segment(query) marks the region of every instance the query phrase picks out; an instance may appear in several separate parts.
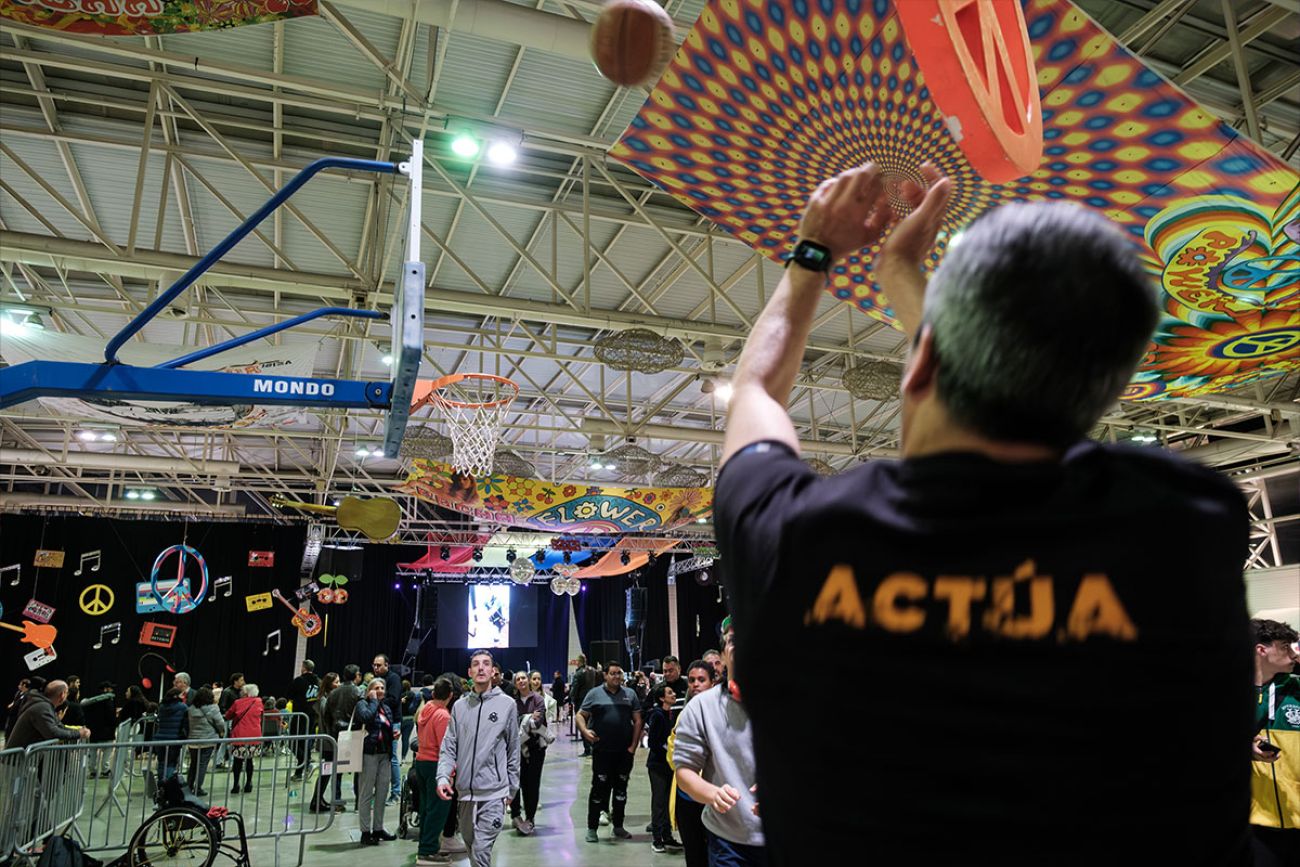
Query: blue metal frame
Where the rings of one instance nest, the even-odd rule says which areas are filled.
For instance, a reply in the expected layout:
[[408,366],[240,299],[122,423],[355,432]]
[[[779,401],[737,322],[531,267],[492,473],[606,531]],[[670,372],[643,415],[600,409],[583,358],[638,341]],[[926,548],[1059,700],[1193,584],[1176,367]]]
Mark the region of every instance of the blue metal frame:
[[386,173],[398,173],[398,163],[336,157],[317,159],[303,169],[261,207],[185,273],[109,341],[105,350],[105,362],[118,364],[117,353],[125,343],[245,237],[318,172],[328,168],[339,168]]
[[391,401],[392,383],[204,371],[52,361],[31,361],[0,370],[0,410],[37,397],[95,399],[176,401],[210,405],[256,404],[332,408],[387,408]]
[[[422,141],[414,140],[412,159],[406,164],[347,158],[323,158],[310,163],[124,327],[106,344],[104,364],[51,361],[32,361],[0,369],[0,410],[38,397],[105,398],[120,400],[161,400],[213,405],[257,404],[329,408],[374,408],[390,410],[385,441],[386,456],[396,457],[408,417],[410,397],[423,346],[423,267],[418,258]],[[408,241],[408,256],[393,313],[395,337],[401,337],[401,345],[393,346],[397,391],[392,383],[185,370],[187,365],[324,316],[345,316],[374,319],[386,318],[380,312],[336,307],[322,308],[159,364],[152,369],[124,364],[117,358],[120,348],[317,173],[328,168],[409,175],[413,192]]]

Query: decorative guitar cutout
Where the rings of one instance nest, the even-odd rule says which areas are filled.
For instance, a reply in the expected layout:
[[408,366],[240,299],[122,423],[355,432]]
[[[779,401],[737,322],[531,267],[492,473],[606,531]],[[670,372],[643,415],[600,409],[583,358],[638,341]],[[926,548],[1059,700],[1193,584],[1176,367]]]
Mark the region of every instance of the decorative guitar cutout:
[[0,627],[24,634],[20,640],[40,648],[48,649],[53,645],[58,633],[57,627],[46,624],[42,624],[27,620],[23,620],[23,626],[21,627],[0,621]]
[[312,504],[289,500],[277,495],[272,497],[271,503],[278,507],[286,507],[316,513],[334,515],[338,524],[341,528],[360,532],[372,541],[381,541],[390,537],[397,531],[401,521],[401,511],[396,501],[385,498],[366,500],[346,496],[338,507]]
[[271,590],[272,595],[294,613],[291,623],[304,637],[313,637],[321,632],[323,625],[320,616],[303,607],[296,607],[292,604],[277,590]]

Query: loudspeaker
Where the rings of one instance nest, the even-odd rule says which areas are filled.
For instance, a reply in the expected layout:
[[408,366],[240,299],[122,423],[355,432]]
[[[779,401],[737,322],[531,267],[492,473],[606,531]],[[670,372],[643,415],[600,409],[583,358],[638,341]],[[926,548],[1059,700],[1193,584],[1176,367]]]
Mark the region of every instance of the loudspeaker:
[[648,593],[647,588],[635,587],[628,587],[626,591],[625,625],[629,630],[643,627],[645,619]]
[[627,660],[619,641],[591,641],[588,657],[593,663],[597,661],[605,663],[612,661],[617,661],[622,665],[626,665]]

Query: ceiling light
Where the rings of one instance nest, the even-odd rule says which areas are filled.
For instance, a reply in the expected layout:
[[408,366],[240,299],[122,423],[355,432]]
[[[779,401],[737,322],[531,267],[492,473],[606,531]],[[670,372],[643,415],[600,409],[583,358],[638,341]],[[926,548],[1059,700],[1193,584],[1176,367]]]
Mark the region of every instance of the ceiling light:
[[503,166],[514,163],[518,155],[515,147],[504,141],[494,141],[489,147],[487,154],[488,160],[494,164]]
[[341,504],[341,500],[337,498],[336,498],[331,502],[335,506],[340,506]]
[[616,465],[612,463],[608,463],[604,465],[604,469],[609,471],[616,470]]
[[381,362],[386,366],[391,366],[393,362],[393,356],[390,354],[386,354],[382,356]]
[[368,457],[372,454],[369,449],[363,446],[359,447],[355,450],[355,456],[362,458]]
[[599,470],[603,469],[603,464],[598,461],[593,461],[590,465],[591,470]]
[[700,517],[696,519],[696,524],[704,524],[708,523],[708,519],[705,517]]
[[465,133],[456,136],[453,140],[451,146],[452,152],[461,157],[468,159],[476,157],[480,151],[481,145],[477,139]]
[[151,501],[156,498],[156,494],[152,491],[147,490],[140,492],[140,498],[147,501]]
[[100,441],[105,442],[116,442],[117,437],[114,433],[110,432],[104,432],[99,437]]
[[724,382],[717,385],[714,391],[714,396],[718,399],[725,403],[729,401],[733,393],[733,388],[730,383]]
[[1155,434],[1148,432],[1142,432],[1140,431],[1135,433],[1129,438],[1134,442],[1146,444],[1157,442],[1158,439]]
[[125,495],[127,499],[135,500],[140,498],[140,492],[135,490],[128,490]]
[[84,442],[91,442],[98,439],[98,434],[93,431],[83,430],[77,434],[78,439]]

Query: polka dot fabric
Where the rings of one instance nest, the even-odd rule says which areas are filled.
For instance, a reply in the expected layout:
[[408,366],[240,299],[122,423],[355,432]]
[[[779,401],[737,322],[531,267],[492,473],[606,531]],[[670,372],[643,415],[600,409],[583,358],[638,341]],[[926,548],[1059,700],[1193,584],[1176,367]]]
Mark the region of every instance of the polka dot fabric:
[[[952,232],[1003,201],[1070,199],[1101,210],[1133,236],[1155,275],[1182,252],[1168,241],[1157,251],[1145,235],[1148,223],[1196,200],[1213,198],[1223,222],[1231,222],[1234,203],[1248,205],[1253,222],[1262,209],[1285,223],[1283,204],[1300,179],[1294,171],[1206,112],[1136,59],[1067,0],[1021,0],[1037,68],[1044,119],[1044,153],[1038,171],[1005,185],[988,184],[973,170],[949,133],[889,0],[713,0],[704,10],[665,75],[610,154],[773,260],[787,256],[804,201],[822,179],[869,160],[881,165],[890,193],[929,159],[955,181],[948,228]],[[1205,269],[1206,291],[1232,294],[1237,303],[1187,316],[1186,304],[1166,304],[1166,318],[1129,398],[1188,396],[1300,366],[1300,305],[1294,292],[1242,294]],[[1187,329],[1213,343],[1213,328],[1262,329],[1268,316],[1270,329],[1294,328],[1298,339],[1263,341],[1257,354],[1207,366],[1174,364],[1162,340],[1189,340]],[[889,302],[871,275],[872,247],[834,268],[828,291],[882,322],[894,324]],[[1265,282],[1296,284],[1284,242],[1268,250]],[[935,268],[945,251],[942,240],[927,266]],[[1165,225],[1165,239],[1187,235]]]

